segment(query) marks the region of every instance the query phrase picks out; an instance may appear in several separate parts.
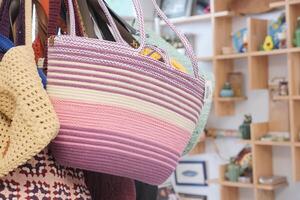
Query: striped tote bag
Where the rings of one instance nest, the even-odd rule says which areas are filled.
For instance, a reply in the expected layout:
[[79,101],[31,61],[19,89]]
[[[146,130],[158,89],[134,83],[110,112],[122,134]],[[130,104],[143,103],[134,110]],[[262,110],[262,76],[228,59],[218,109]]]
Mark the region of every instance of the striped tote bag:
[[145,36],[143,15],[139,0],[133,0],[138,17],[140,37],[140,48],[134,49],[125,42],[119,32],[113,19],[103,1],[98,1],[107,17],[116,42],[90,38],[77,37],[75,33],[75,21],[72,0],[68,0],[70,24],[70,35],[53,36],[49,39],[48,56],[48,83],[47,90],[59,118],[61,127],[58,137],[52,143],[52,152],[59,163],[73,167],[125,177],[156,185],[163,183],[173,172],[195,128],[202,110],[205,94],[205,81],[198,73],[198,66],[196,58],[187,40],[169,21],[159,8],[154,0],[152,2],[159,15],[175,32],[185,45],[189,57],[192,61],[194,69],[194,77],[176,70],[170,65],[168,55],[164,56],[165,63],[154,60],[140,53],[145,47]]

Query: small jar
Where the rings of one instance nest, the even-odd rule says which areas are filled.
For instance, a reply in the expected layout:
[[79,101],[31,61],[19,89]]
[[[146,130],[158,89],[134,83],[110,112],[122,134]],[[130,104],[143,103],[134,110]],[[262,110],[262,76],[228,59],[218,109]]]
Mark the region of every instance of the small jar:
[[289,95],[288,88],[288,82],[286,81],[281,81],[279,84],[279,96],[288,96]]

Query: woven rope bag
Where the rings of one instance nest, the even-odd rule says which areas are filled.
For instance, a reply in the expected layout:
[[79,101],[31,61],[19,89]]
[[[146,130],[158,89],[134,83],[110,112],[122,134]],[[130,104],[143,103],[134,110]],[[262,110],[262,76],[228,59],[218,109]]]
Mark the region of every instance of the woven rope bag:
[[38,75],[34,58],[34,54],[31,45],[31,1],[26,0],[25,4],[26,20],[26,45],[12,48],[5,54],[0,64],[0,177],[2,177],[19,166],[23,164],[37,154],[48,145],[51,140],[57,135],[59,129],[59,125],[57,117],[45,90]]
[[[133,0],[140,25],[140,34],[141,40],[139,49],[134,49],[124,41],[105,5],[103,0],[98,1],[106,15],[115,38],[116,42],[90,38],[76,37],[74,9],[73,10],[72,0],[68,0],[71,35],[61,35],[50,38],[48,52],[48,81],[47,90],[60,120],[61,128],[58,137],[53,140],[51,148],[54,156],[59,163],[68,166],[130,178],[154,185],[158,185],[164,182],[173,172],[196,126],[204,103],[205,89],[205,80],[199,76],[197,60],[186,38],[178,32],[173,25],[169,24],[183,42],[194,67],[194,77],[176,70],[172,67],[166,54],[162,54],[166,63],[161,62],[140,54],[145,46],[145,39],[144,24],[140,0]],[[158,6],[155,0],[151,0],[163,20],[168,21]]]

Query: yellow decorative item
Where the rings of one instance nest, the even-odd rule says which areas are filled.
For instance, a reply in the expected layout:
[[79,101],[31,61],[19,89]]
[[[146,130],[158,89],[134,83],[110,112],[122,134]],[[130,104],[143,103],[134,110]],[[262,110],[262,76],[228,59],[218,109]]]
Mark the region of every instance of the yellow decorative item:
[[176,60],[175,59],[171,59],[171,65],[176,69],[179,71],[183,72],[184,73],[188,73],[186,68],[180,63]]
[[265,51],[269,51],[273,50],[274,46],[274,43],[272,37],[268,35],[265,39],[263,46],[263,48]]
[[[154,50],[150,48],[146,48],[142,50],[141,54],[146,56],[150,56],[152,58],[156,60],[158,60],[162,59],[162,57],[159,53],[154,51]],[[171,59],[171,66],[175,69],[184,73],[188,73],[186,68],[180,63],[176,60],[172,58]]]
[[0,140],[0,177],[2,177],[26,162],[46,147],[57,134],[59,129],[59,122],[46,91],[44,89],[40,78],[38,74],[33,51],[31,44],[31,0],[25,1],[26,45],[12,48],[5,54],[0,64]]

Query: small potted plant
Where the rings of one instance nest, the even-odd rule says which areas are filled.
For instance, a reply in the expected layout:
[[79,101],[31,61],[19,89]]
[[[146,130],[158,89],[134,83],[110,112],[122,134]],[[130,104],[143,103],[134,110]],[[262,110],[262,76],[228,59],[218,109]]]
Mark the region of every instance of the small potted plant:
[[227,169],[225,175],[226,179],[231,182],[237,182],[239,178],[242,173],[242,169],[240,165],[236,163],[235,159],[233,156],[230,160],[230,162],[227,166]]
[[240,132],[243,139],[247,140],[251,139],[251,130],[252,116],[250,115],[245,115],[244,118],[243,124],[239,126],[239,132]]
[[226,82],[223,87],[220,93],[220,96],[223,97],[232,97],[234,96],[234,92],[230,83],[228,82]]

